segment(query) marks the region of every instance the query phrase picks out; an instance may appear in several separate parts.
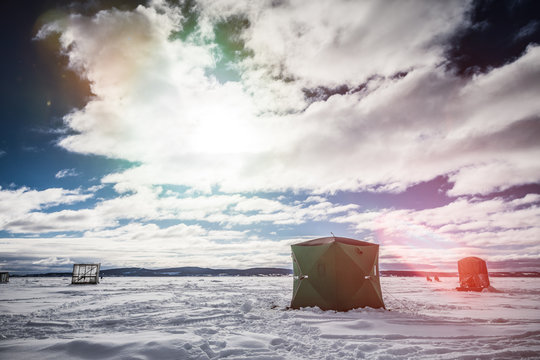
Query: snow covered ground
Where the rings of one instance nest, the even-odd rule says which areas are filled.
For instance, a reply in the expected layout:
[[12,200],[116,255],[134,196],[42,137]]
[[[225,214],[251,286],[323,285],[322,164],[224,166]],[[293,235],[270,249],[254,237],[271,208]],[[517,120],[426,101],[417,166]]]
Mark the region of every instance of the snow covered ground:
[[69,278],[11,278],[10,283],[0,285],[0,359],[296,359],[485,359],[540,358],[540,278],[492,278],[492,284],[499,292],[467,293],[454,291],[458,278],[443,278],[441,283],[431,283],[422,278],[382,277],[383,296],[389,310],[359,309],[344,313],[309,308],[300,310],[285,310],[291,298],[292,277],[194,277],[138,278],[105,278],[100,285],[71,286]]

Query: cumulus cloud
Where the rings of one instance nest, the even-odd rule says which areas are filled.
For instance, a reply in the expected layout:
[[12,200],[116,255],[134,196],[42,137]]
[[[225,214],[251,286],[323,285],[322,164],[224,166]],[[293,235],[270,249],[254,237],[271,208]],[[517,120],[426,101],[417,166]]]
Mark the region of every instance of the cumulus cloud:
[[[466,81],[440,67],[447,37],[465,24],[466,2],[421,3],[394,2],[389,6],[374,2],[324,2],[290,3],[274,6],[264,1],[252,3],[235,2],[199,3],[199,28],[185,40],[171,38],[171,34],[181,28],[182,17],[178,9],[157,2],[131,11],[106,10],[91,18],[76,15],[44,27],[37,37],[59,32],[64,53],[69,57],[70,66],[90,81],[95,97],[83,108],[67,115],[64,122],[78,133],[61,139],[60,145],[71,151],[104,155],[139,162],[141,166],[104,177],[104,181],[132,186],[171,183],[208,191],[215,186],[226,192],[305,190],[321,193],[348,190],[404,191],[408,186],[448,173],[456,184],[450,194],[485,193],[539,180],[540,168],[534,160],[539,151],[537,141],[518,142],[538,129],[539,104],[539,47],[532,47],[517,61]],[[243,15],[250,25],[238,35],[252,55],[237,61],[242,75],[239,81],[220,82],[209,70],[216,68],[219,57],[213,25]],[[366,83],[362,90],[339,94],[312,103],[307,99],[295,97],[295,105],[281,103],[279,90],[269,98],[253,89],[279,89],[299,95],[306,86],[352,85]],[[260,75],[281,67],[293,80],[285,81],[279,75]],[[491,173],[496,175],[480,185],[468,180]],[[282,106],[269,112],[260,99]],[[391,76],[400,71],[407,76]]]
[[18,219],[24,219],[30,212],[43,210],[49,208],[60,205],[68,205],[84,201],[92,197],[94,194],[85,192],[79,189],[75,190],[70,190],[59,188],[51,188],[43,190],[34,190],[26,187],[22,187],[14,190],[4,189],[0,188],[0,228],[5,229],[7,224]]
[[[540,46],[532,45],[514,61],[466,79],[448,69],[444,56],[450,37],[467,24],[468,1],[423,2],[333,1],[199,1],[195,4],[196,27],[183,30],[186,14],[173,4],[155,0],[132,11],[103,10],[91,17],[73,14],[44,26],[36,36],[40,39],[58,33],[62,52],[68,58],[70,67],[90,83],[92,96],[84,107],[72,111],[63,118],[68,130],[57,144],[69,151],[132,161],[138,165],[102,177],[102,186],[114,186],[116,196],[98,200],[89,208],[46,210],[53,206],[83,202],[96,190],[0,190],[0,196],[18,205],[13,213],[0,200],[0,225],[10,233],[31,234],[77,232],[72,239],[50,237],[48,245],[72,244],[65,254],[51,254],[43,256],[74,257],[70,252],[100,257],[107,248],[118,264],[133,264],[130,256],[136,256],[141,267],[164,254],[165,264],[208,262],[208,253],[217,266],[288,264],[288,240],[277,242],[244,229],[249,225],[291,226],[318,220],[350,225],[367,239],[385,244],[384,260],[422,263],[433,258],[442,266],[471,251],[500,262],[526,259],[526,251],[537,253],[538,199],[531,195],[511,202],[503,199],[482,200],[475,197],[540,180],[540,124]],[[357,204],[333,203],[329,198],[339,191],[403,192],[411,186],[443,175],[452,183],[446,195],[459,197],[447,206],[419,211],[391,209],[364,211]],[[523,247],[510,258],[504,253],[511,242]],[[63,169],[55,177],[74,175],[74,169]],[[224,70],[236,73],[237,78],[219,76]],[[21,248],[32,242],[19,239]],[[173,222],[169,227],[157,225],[162,222]],[[413,248],[423,250],[415,257]],[[9,249],[17,248],[10,239]]]
[[40,258],[41,260],[33,261],[34,265],[42,265],[56,259],[84,259],[101,262],[103,267],[114,266],[130,266],[155,268],[157,262],[159,267],[194,266],[208,264],[215,268],[241,268],[271,266],[289,267],[290,259],[290,244],[299,239],[288,239],[276,241],[270,239],[251,236],[247,237],[245,232],[235,231],[208,230],[196,225],[186,225],[182,224],[163,229],[153,224],[131,224],[108,231],[87,232],[81,237],[67,238],[55,237],[44,239],[12,238],[3,240],[3,255],[9,257],[23,256]]
[[78,195],[78,191],[56,194],[59,198],[43,200],[37,195],[47,196],[34,190],[22,189],[15,191],[0,193],[5,198],[10,197],[10,206],[16,208],[15,212],[0,208],[2,229],[15,233],[35,234],[57,232],[79,232],[103,230],[117,227],[121,221],[140,221],[151,222],[164,220],[205,222],[227,227],[260,224],[285,225],[300,224],[310,221],[326,220],[332,216],[359,208],[354,204],[335,204],[321,198],[318,202],[289,201],[285,196],[281,201],[252,196],[236,195],[200,195],[188,196],[171,191],[166,191],[159,187],[139,187],[137,190],[108,199],[99,199],[94,206],[80,209],[60,209],[56,211],[42,211],[54,205],[75,203],[88,199],[92,194]]
[[[285,238],[273,235],[269,238],[254,231],[252,225],[244,229],[227,229],[228,223],[237,226],[269,223],[275,229],[288,224],[298,224],[308,221],[328,221],[340,224],[349,224],[363,239],[381,244],[381,265],[386,268],[397,262],[403,266],[414,263],[417,268],[429,263],[429,268],[447,269],[455,267],[455,260],[465,256],[476,255],[501,264],[520,261],[525,258],[538,256],[540,249],[537,244],[540,196],[533,193],[513,200],[495,199],[458,199],[448,205],[419,211],[386,209],[363,211],[356,205],[338,205],[319,197],[308,197],[302,201],[295,200],[288,203],[284,197],[280,201],[236,195],[228,195],[182,198],[171,192],[148,190],[98,202],[93,209],[63,210],[49,213],[33,211],[6,225],[4,229],[16,233],[41,233],[77,231],[73,236],[50,236],[38,239],[3,239],[2,256],[21,254],[39,257],[40,265],[48,258],[78,258],[97,259],[113,266],[142,266],[155,267],[156,261],[162,266],[211,264],[216,267],[289,266],[289,245],[304,238]],[[215,223],[216,227],[180,223],[162,227],[153,221],[167,220]],[[129,220],[128,225],[120,225],[121,220]],[[306,238],[313,238],[318,234],[307,234]]]
[[212,19],[222,19],[234,15],[246,17],[252,25],[242,36],[247,47],[253,50],[255,56],[248,62],[269,68],[276,76],[289,75],[302,81],[305,86],[335,86],[344,84],[355,86],[361,84],[373,75],[390,76],[402,71],[414,68],[434,65],[440,61],[446,39],[465,23],[465,12],[469,6],[469,1],[438,2],[418,1],[413,2],[393,1],[298,1],[273,2],[269,1],[222,1],[218,2],[203,0],[201,4],[202,12]]
[[460,198],[445,206],[418,211],[385,209],[365,212],[351,211],[347,215],[334,217],[331,221],[349,224],[359,233],[366,231],[375,233],[376,241],[383,245],[384,253],[400,257],[403,263],[421,264],[425,263],[438,264],[442,268],[452,265],[459,258],[474,255],[485,258],[489,261],[516,260],[528,257],[538,258],[539,253],[538,240],[540,217],[540,194],[529,194],[523,197],[513,200],[498,198],[488,200]]

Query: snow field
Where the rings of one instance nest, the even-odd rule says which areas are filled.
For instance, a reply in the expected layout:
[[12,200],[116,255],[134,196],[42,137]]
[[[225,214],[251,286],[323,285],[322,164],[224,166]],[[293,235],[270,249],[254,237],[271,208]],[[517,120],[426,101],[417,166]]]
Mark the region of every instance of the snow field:
[[390,277],[381,279],[384,299],[388,310],[365,308],[342,313],[311,308],[299,310],[286,310],[291,298],[292,277],[119,277],[103,279],[100,285],[71,286],[69,278],[11,278],[9,284],[0,285],[0,359],[297,359],[480,359],[537,358],[540,351],[540,278],[494,278],[491,283],[496,289],[480,293],[456,292],[457,278],[442,278],[440,283],[429,283],[423,278]]

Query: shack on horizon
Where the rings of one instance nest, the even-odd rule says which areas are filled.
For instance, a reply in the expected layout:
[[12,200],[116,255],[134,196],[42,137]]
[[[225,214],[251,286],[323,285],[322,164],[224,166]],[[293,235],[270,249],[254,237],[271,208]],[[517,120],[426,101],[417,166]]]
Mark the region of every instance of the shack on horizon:
[[9,272],[0,272],[0,283],[8,283],[9,281]]
[[99,282],[100,267],[100,263],[95,264],[74,264],[73,267],[72,280],[71,284],[98,284]]
[[483,259],[476,257],[467,257],[458,261],[459,282],[460,286],[456,288],[459,291],[481,291],[486,288],[490,287],[489,277],[486,263]]

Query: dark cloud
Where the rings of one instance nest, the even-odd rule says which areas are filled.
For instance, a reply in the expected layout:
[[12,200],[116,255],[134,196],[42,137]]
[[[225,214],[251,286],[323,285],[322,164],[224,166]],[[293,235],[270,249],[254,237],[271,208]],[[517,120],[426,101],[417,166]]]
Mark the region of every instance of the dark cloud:
[[514,122],[497,132],[490,134],[484,134],[479,136],[466,138],[462,143],[456,146],[464,151],[503,152],[524,149],[528,149],[540,147],[540,142],[537,140],[540,139],[540,117],[532,117]]
[[540,184],[531,184],[519,186],[515,186],[505,190],[485,195],[479,194],[475,195],[474,198],[479,199],[484,199],[501,198],[509,200],[517,199],[522,198],[528,194],[540,194]]
[[20,275],[27,274],[51,272],[70,272],[72,269],[72,264],[69,259],[63,258],[46,258],[35,256],[28,256],[22,255],[18,256],[4,255],[0,257],[0,263],[4,263],[9,265],[2,266],[2,271],[8,271],[12,274],[16,274]]
[[490,271],[496,270],[503,271],[538,271],[540,268],[540,258],[523,258],[521,259],[515,259],[496,261],[489,261],[487,264]]

